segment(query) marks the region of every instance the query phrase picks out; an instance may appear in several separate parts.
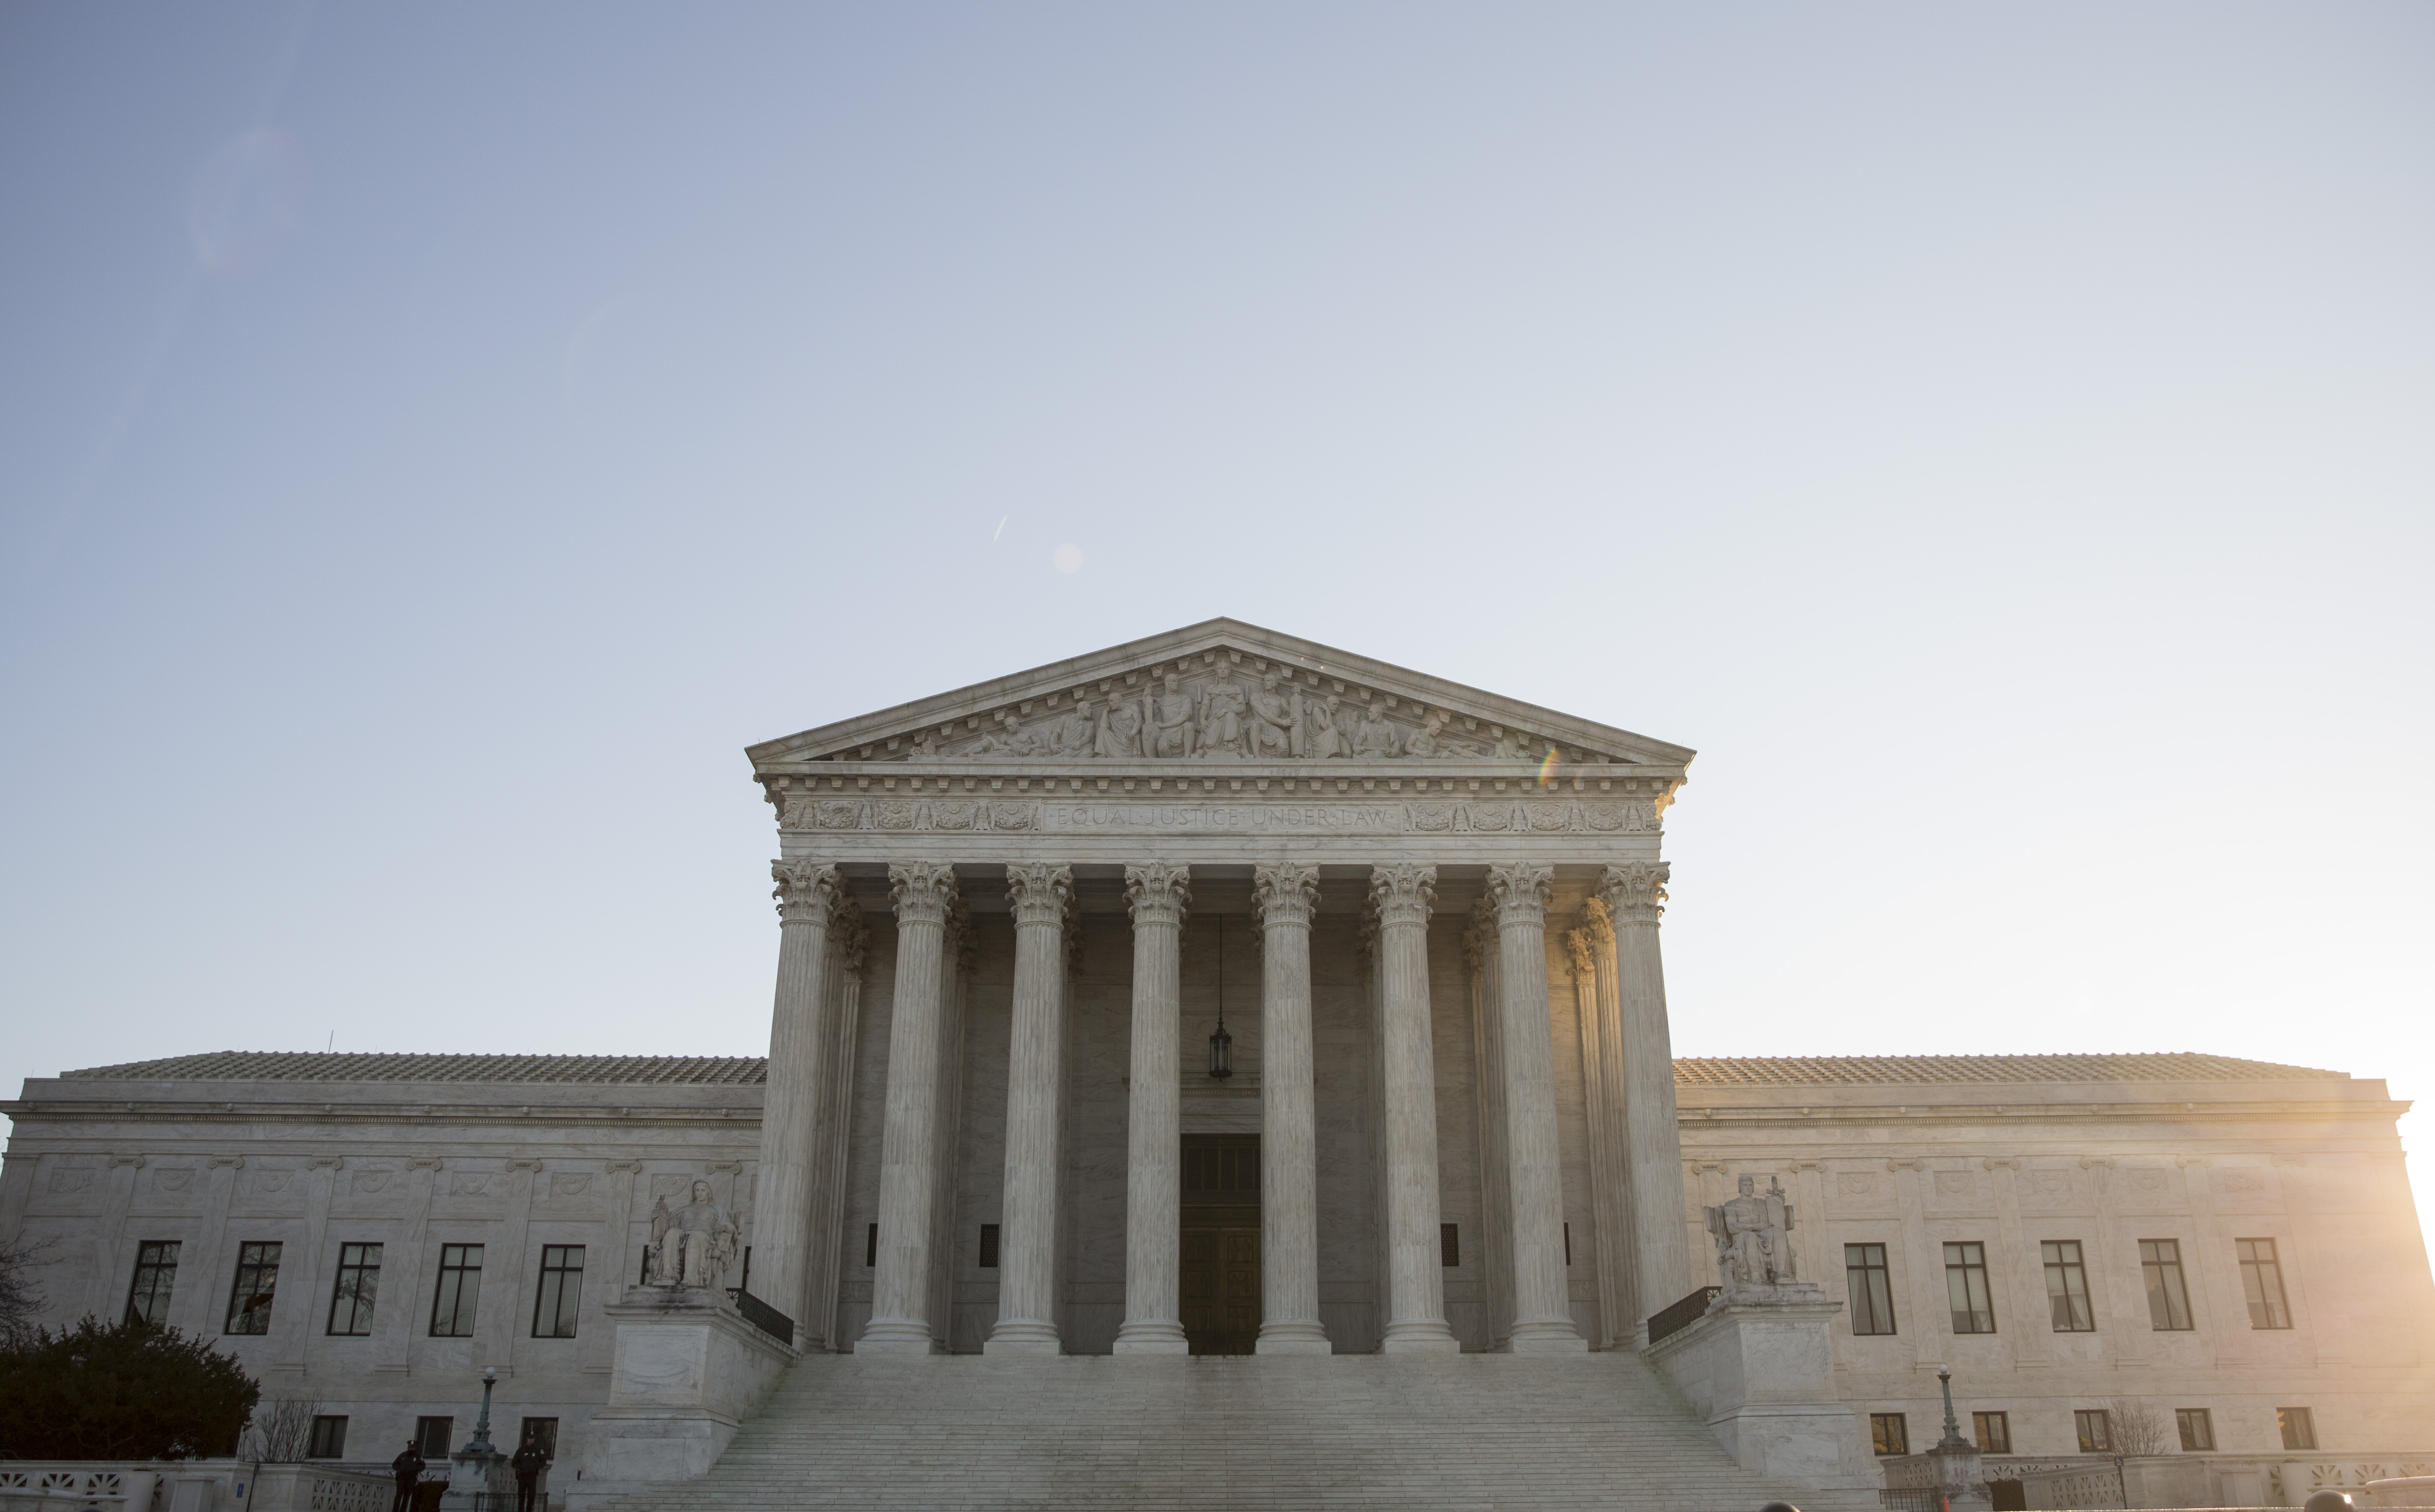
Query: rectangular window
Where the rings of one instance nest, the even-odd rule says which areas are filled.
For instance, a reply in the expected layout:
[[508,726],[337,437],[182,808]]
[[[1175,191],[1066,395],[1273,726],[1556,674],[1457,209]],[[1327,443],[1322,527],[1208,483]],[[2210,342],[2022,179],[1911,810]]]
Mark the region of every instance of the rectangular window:
[[305,1457],[316,1459],[340,1459],[344,1457],[348,1418],[344,1416],[318,1416],[313,1418]]
[[1891,1335],[1897,1332],[1891,1301],[1886,1246],[1879,1244],[1847,1244],[1844,1247],[1852,1332],[1856,1335]]
[[2216,1447],[2209,1409],[2201,1408],[2176,1409],[2175,1415],[2182,1450],[2188,1452],[2213,1451]]
[[1873,1452],[1881,1456],[1908,1454],[1906,1415],[1898,1413],[1870,1414]]
[[584,1253],[582,1246],[544,1246],[532,1333],[535,1338],[571,1338],[576,1336]]
[[518,1440],[519,1445],[527,1441],[536,1442],[545,1459],[554,1460],[559,1421],[557,1418],[523,1418]]
[[751,1258],[751,1246],[747,1246],[742,1249],[736,1289],[745,1292],[750,1290],[750,1273]]
[[2287,1330],[2291,1326],[2274,1240],[2271,1239],[2236,1239],[2236,1244],[2253,1330]]
[[1562,1225],[1563,1247],[1564,1264],[1569,1267],[1573,1263],[1569,1226],[1568,1222]]
[[2310,1409],[2304,1407],[2278,1407],[2275,1413],[2285,1450],[2315,1450],[2318,1446]]
[[2094,1332],[2094,1326],[2081,1242],[2072,1241],[2044,1241],[2041,1246],[2053,1332]]
[[1451,1223],[1442,1223],[1441,1228],[1441,1260],[1442,1268],[1458,1268],[1460,1263],[1460,1248],[1459,1225]]
[[443,1245],[429,1332],[432,1337],[468,1337],[473,1334],[479,1292],[484,1248],[482,1245]]
[[1000,1226],[996,1224],[985,1224],[980,1227],[977,1265],[981,1268],[999,1268]]
[[242,1242],[224,1329],[227,1334],[268,1334],[283,1245],[277,1242]]
[[342,1244],[326,1332],[336,1336],[366,1336],[371,1333],[383,1250],[381,1244]]
[[2008,1454],[2012,1452],[2008,1414],[2004,1412],[1974,1412],[1972,1416],[1974,1432],[1977,1446],[1982,1453]]
[[2076,1410],[2074,1415],[2080,1452],[2083,1453],[2110,1452],[2113,1447],[2108,1414],[2104,1409]]
[[437,1462],[445,1461],[449,1455],[453,1435],[453,1417],[418,1417],[415,1436],[419,1452],[428,1461]]
[[2190,1331],[2192,1326],[2177,1240],[2140,1240],[2140,1252],[2153,1328],[2158,1331]]
[[1985,1334],[1996,1332],[1988,1283],[1983,1244],[1974,1242],[1943,1244],[1943,1249],[1953,1332],[1958,1334]]
[[154,1326],[164,1326],[181,1248],[180,1241],[147,1241],[140,1244],[125,1316],[130,1321],[139,1319]]
[[876,1254],[877,1226],[875,1222],[868,1226],[865,1264],[867,1268],[875,1266]]

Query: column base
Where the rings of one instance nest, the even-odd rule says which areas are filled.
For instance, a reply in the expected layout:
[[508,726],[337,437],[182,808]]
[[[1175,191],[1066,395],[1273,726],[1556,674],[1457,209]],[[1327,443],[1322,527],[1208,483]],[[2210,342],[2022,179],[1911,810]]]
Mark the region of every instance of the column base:
[[1037,1356],[1055,1356],[1062,1353],[1062,1341],[1055,1324],[1035,1320],[1001,1320],[982,1345],[983,1355]]
[[854,1352],[857,1355],[926,1356],[934,1352],[934,1344],[927,1323],[918,1320],[873,1320],[855,1343]]
[[1114,1354],[1188,1354],[1189,1347],[1181,1322],[1169,1320],[1129,1320],[1122,1324],[1113,1347]]
[[1334,1353],[1322,1324],[1313,1321],[1280,1321],[1264,1323],[1256,1338],[1254,1352],[1260,1355],[1324,1355]]
[[1517,1322],[1502,1351],[1517,1355],[1558,1355],[1588,1352],[1588,1345],[1569,1322],[1544,1321],[1540,1322]]
[[1444,1322],[1436,1320],[1390,1323],[1379,1346],[1379,1352],[1386,1354],[1448,1354],[1460,1352],[1460,1345]]

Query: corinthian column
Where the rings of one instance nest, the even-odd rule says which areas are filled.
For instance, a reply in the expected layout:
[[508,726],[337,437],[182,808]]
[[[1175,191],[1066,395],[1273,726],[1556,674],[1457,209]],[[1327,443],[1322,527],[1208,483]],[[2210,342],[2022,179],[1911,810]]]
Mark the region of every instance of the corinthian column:
[[928,1354],[934,1338],[927,1316],[939,1147],[944,938],[947,916],[957,889],[952,868],[941,863],[911,863],[889,867],[898,935],[882,1151],[880,1198],[872,1314],[855,1349],[859,1354]]
[[1426,956],[1426,934],[1436,868],[1409,864],[1378,867],[1373,871],[1371,893],[1379,926],[1386,1146],[1386,1209],[1390,1314],[1380,1347],[1382,1352],[1459,1352],[1445,1319],[1440,1236],[1440,1213],[1431,1012]]
[[1054,1314],[1055,1246],[1063,1043],[1062,976],[1064,967],[1064,916],[1073,897],[1070,867],[1033,863],[1008,867],[1009,896],[1016,930],[997,1323],[982,1349],[992,1354],[1058,1354],[1062,1347]]
[[1126,1314],[1114,1346],[1114,1353],[1186,1353],[1188,1348],[1179,1314],[1180,1180],[1180,925],[1189,900],[1188,867],[1153,863],[1125,869],[1134,936],[1128,1156]]
[[1499,1017],[1503,1037],[1514,1318],[1507,1348],[1513,1353],[1566,1353],[1587,1349],[1570,1316],[1563,1248],[1560,1157],[1553,1081],[1553,1053],[1546,958],[1545,926],[1553,869],[1542,864],[1513,863],[1490,867],[1487,888],[1496,914],[1499,958]]
[[838,895],[838,874],[834,865],[779,861],[771,864],[782,930],[767,1076],[753,1226],[754,1249],[763,1298],[795,1323],[795,1343],[803,1347],[823,1332],[808,1322],[811,1228],[818,1184],[815,1163],[831,1075],[827,1053],[830,1042],[824,959],[830,918]]
[[1574,978],[1583,1059],[1599,1307],[1597,1348],[1631,1347],[1636,1322],[1652,1310],[1638,1305],[1627,1174],[1630,1166],[1624,1132],[1625,1079],[1614,935],[1606,904],[1593,897],[1583,904],[1584,926],[1565,936]]
[[1619,986],[1626,1137],[1632,1217],[1643,1330],[1646,1316],[1687,1294],[1693,1284],[1669,1033],[1659,941],[1659,920],[1670,868],[1662,862],[1606,868],[1598,884],[1615,936],[1615,973]]
[[1314,866],[1286,864],[1255,867],[1254,894],[1263,927],[1262,1109],[1262,1205],[1263,1320],[1254,1349],[1257,1353],[1328,1353],[1332,1350],[1317,1311],[1316,1164],[1308,924],[1317,895],[1318,872]]

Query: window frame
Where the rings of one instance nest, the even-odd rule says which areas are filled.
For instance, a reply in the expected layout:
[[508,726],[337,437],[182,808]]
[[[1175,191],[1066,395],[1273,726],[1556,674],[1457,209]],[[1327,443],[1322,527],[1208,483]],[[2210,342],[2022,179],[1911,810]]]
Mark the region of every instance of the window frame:
[[[2253,1331],[2287,1331],[2294,1327],[2275,1239],[2269,1237],[2236,1238],[2236,1257],[2240,1268]],[[2263,1246],[2262,1259],[2248,1246]],[[2273,1283],[2271,1297],[2266,1293],[2266,1281]]]
[[[531,1336],[537,1339],[570,1339],[578,1336],[585,1251],[584,1245],[543,1245],[538,1277]],[[543,1324],[545,1314],[552,1317],[551,1332],[544,1332]],[[568,1278],[573,1277],[571,1298]],[[571,1253],[573,1260],[571,1265],[566,1259]]]
[[2319,1449],[2318,1437],[2314,1429],[2312,1409],[2305,1406],[2278,1406],[2275,1410],[2278,1429],[2285,1452],[2313,1452]]
[[1001,1224],[988,1223],[979,1226],[976,1260],[976,1268],[994,1269],[1001,1268]]
[[152,1327],[165,1327],[182,1245],[176,1240],[139,1241],[136,1262],[131,1272],[123,1320],[140,1319]]
[[2211,1452],[2217,1450],[2217,1440],[2213,1427],[2210,1408],[2174,1408],[2175,1423],[2181,1449],[2186,1452]]
[[[478,1310],[485,1244],[441,1244],[427,1336],[438,1338],[472,1337]],[[441,1326],[444,1299],[451,1330],[444,1332]],[[472,1257],[470,1263],[465,1260],[469,1251]]]
[[1908,1440],[1907,1414],[1899,1412],[1869,1414],[1872,1452],[1877,1458],[1909,1454],[1910,1451]]
[[[282,1241],[240,1241],[223,1328],[224,1336],[267,1336],[269,1331],[284,1248]],[[257,1322],[259,1326],[240,1326]]]
[[[385,1245],[379,1242],[341,1242],[324,1334],[334,1337],[369,1337],[371,1333]],[[347,1326],[340,1327],[343,1308]]]
[[1461,1263],[1461,1251],[1459,1223],[1441,1222],[1440,1227],[1441,1268],[1459,1268]]
[[[2009,1454],[2012,1453],[2008,1411],[1975,1411],[1971,1414],[1973,1437],[1982,1454]],[[1994,1432],[1991,1436],[1989,1430],[1992,1425]]]
[[312,1420],[305,1455],[307,1460],[343,1460],[345,1456],[345,1443],[349,1419],[346,1415],[316,1415]]
[[[1993,1335],[1998,1332],[1983,1241],[1942,1241],[1952,1332],[1958,1335]],[[1972,1301],[1975,1288],[1977,1305],[1966,1310],[1954,1306],[1957,1279],[1961,1289],[1961,1301]],[[1965,1314],[1973,1326],[1962,1326]]]
[[[1847,1284],[1848,1315],[1853,1335],[1862,1337],[1897,1336],[1898,1327],[1891,1282],[1890,1246],[1881,1243],[1861,1242],[1843,1245]],[[1871,1326],[1862,1328],[1864,1318]],[[1883,1328],[1874,1326],[1881,1320]]]
[[[2150,1312],[2151,1329],[2156,1332],[2195,1332],[2195,1323],[2177,1238],[2144,1239],[2138,1240],[2141,1266]],[[2164,1321],[2157,1321],[2161,1298]]]
[[[2076,1240],[2041,1240],[2040,1245],[2049,1307],[2051,1332],[2095,1332],[2096,1329],[2093,1297],[2088,1286],[2083,1242]],[[2078,1322],[2072,1320],[2076,1303]]]
[[[428,1461],[445,1461],[449,1456],[453,1443],[453,1416],[419,1416],[416,1420],[415,1440],[418,1452]],[[433,1425],[438,1425],[436,1432],[438,1443],[434,1445],[435,1429]]]
[[[2110,1453],[2114,1452],[2109,1410],[2102,1408],[2074,1410],[2075,1428],[2080,1453]],[[2093,1425],[2096,1431],[2093,1435],[2090,1431]]]

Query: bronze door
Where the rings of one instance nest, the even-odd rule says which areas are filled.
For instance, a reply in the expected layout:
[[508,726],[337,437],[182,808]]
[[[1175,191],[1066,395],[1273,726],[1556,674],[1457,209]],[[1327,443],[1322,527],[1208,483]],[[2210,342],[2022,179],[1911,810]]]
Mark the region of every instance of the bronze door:
[[1182,1319],[1191,1354],[1252,1354],[1261,1320],[1261,1285],[1258,1136],[1254,1135],[1196,1135],[1183,1137],[1180,1295]]

